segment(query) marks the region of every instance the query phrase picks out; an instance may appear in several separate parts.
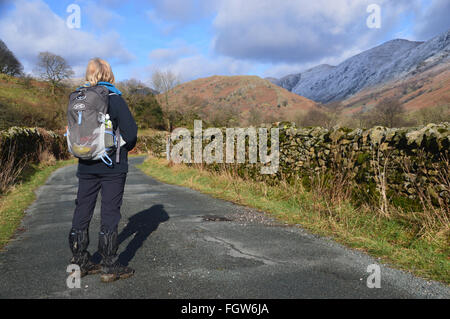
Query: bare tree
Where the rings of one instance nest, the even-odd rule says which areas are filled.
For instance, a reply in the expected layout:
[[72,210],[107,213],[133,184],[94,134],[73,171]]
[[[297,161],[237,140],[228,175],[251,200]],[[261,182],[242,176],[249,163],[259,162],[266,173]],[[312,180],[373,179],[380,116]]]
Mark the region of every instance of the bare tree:
[[335,124],[335,120],[324,111],[317,109],[311,109],[300,119],[299,126],[320,126],[328,128],[330,128]]
[[431,123],[439,123],[447,121],[450,121],[450,103],[444,104],[433,107],[428,107],[422,108],[416,112],[417,116],[416,117],[417,123],[425,125]]
[[148,87],[143,82],[137,79],[133,78],[131,78],[117,83],[116,85],[123,93],[128,94],[133,94],[138,93],[140,89],[145,89]]
[[248,123],[251,125],[256,126],[262,123],[262,112],[258,108],[256,105],[249,110],[248,121]]
[[400,126],[403,122],[401,115],[404,112],[403,107],[399,100],[394,98],[386,98],[376,105],[372,111],[372,115],[373,125],[380,125],[388,127],[393,127]]
[[[163,71],[159,70],[155,70],[152,75],[151,81],[153,88],[159,92],[163,96],[165,104],[165,111],[169,113],[169,91],[173,89],[177,85],[179,84],[179,79],[176,74],[169,70]],[[168,116],[167,121],[169,131],[171,131],[173,122]],[[160,101],[161,105],[163,104],[162,101]]]
[[74,73],[72,69],[68,64],[64,58],[55,54],[48,52],[40,52],[38,56],[38,60],[35,72],[43,79],[49,82],[51,86],[52,94],[54,95],[56,87],[60,85],[64,79],[70,78]]
[[366,111],[362,110],[354,114],[353,119],[355,120],[357,129],[358,128],[367,128],[367,127],[372,125],[372,121],[370,113]]
[[1,40],[0,41],[0,73],[8,74],[9,75],[14,76],[22,74],[23,70],[23,66],[21,64],[15,56],[8,48],[5,43]]
[[169,91],[179,84],[179,80],[177,75],[171,71],[169,70],[163,71],[159,70],[155,70],[152,75],[151,82],[154,89],[157,90],[160,94],[164,94],[166,101],[166,105],[168,105],[168,95]]

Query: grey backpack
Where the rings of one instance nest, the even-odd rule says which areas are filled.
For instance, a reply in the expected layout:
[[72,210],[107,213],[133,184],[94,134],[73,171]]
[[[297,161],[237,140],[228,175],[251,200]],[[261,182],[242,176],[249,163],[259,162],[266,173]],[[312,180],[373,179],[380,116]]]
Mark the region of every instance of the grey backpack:
[[68,112],[67,111],[68,125],[66,134],[69,151],[76,157],[85,160],[102,160],[107,166],[112,166],[111,154],[116,150],[116,162],[119,163],[120,146],[126,143],[121,142],[119,128],[114,132],[108,116],[109,96],[116,93],[110,93],[106,87],[100,85],[89,87],[82,87],[71,93],[69,97]]

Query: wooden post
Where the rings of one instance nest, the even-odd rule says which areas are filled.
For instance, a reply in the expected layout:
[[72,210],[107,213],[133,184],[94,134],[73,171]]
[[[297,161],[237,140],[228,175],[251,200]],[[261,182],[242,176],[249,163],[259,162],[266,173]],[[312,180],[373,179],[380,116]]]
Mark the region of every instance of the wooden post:
[[166,142],[166,158],[169,162],[170,160],[170,150],[171,138],[170,133],[167,137]]

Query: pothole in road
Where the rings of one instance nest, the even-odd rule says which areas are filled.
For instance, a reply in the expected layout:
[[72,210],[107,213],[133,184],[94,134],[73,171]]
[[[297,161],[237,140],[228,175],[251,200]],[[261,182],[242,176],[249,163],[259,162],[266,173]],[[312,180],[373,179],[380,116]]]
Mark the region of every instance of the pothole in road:
[[223,216],[213,215],[204,215],[206,216],[202,216],[202,220],[205,221],[211,221],[215,222],[224,221],[232,221],[232,220]]

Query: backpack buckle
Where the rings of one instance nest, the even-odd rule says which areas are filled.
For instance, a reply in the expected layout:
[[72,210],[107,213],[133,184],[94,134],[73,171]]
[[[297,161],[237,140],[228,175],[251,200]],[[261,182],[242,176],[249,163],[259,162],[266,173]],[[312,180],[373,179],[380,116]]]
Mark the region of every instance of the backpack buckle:
[[105,153],[99,158],[107,165],[110,166],[112,166],[113,163],[110,157]]

